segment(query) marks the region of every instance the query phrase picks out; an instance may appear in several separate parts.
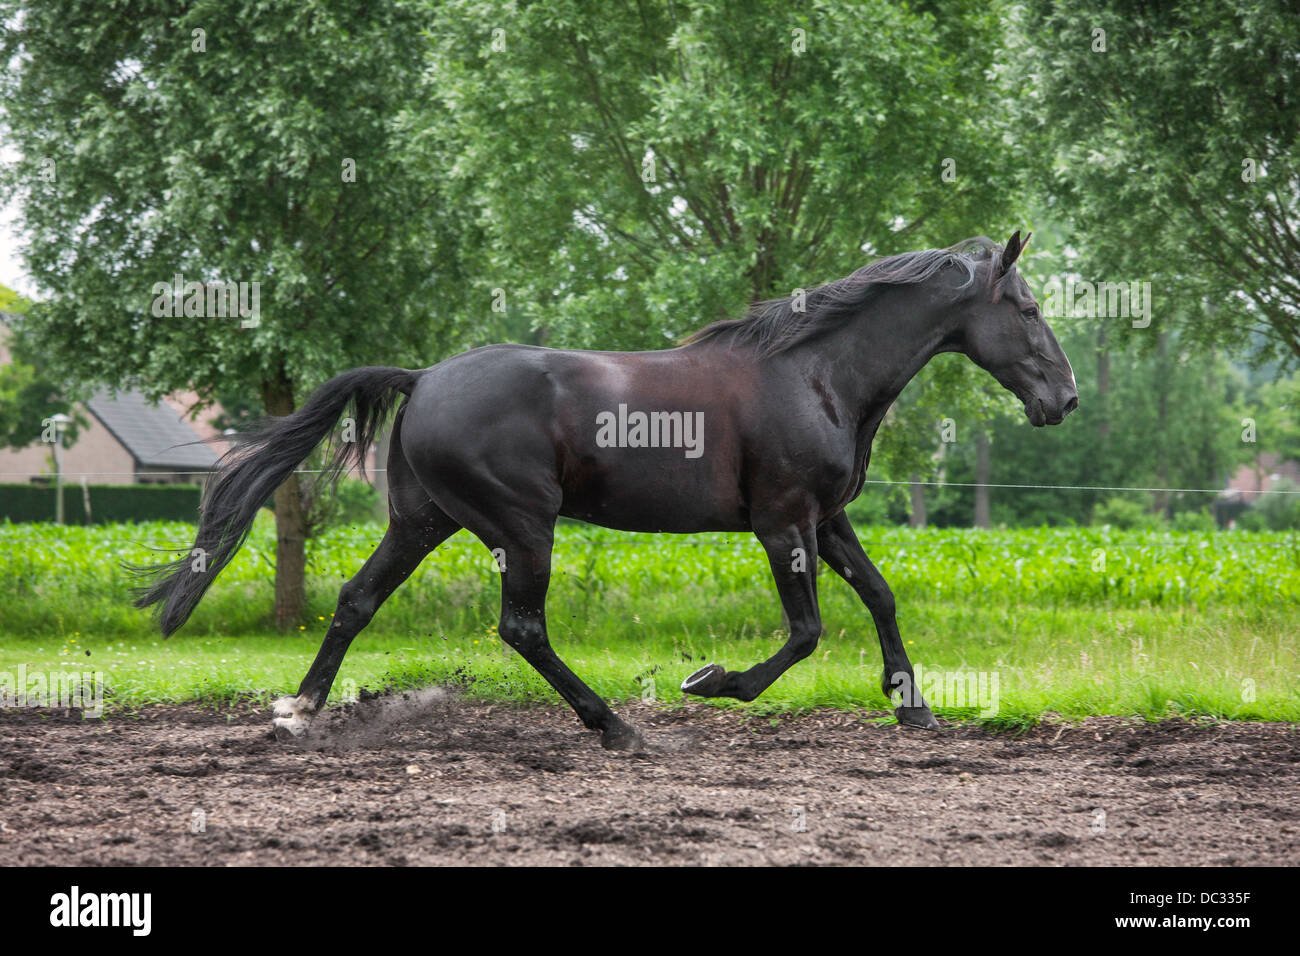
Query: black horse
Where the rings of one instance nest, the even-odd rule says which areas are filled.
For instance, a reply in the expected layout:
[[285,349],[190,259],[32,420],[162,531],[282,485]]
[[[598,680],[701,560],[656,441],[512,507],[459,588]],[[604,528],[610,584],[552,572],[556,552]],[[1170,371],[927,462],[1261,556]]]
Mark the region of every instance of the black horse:
[[1019,398],[1032,425],[1058,424],[1078,405],[1074,373],[1015,265],[1023,247],[1017,231],[1004,248],[986,239],[886,258],[798,297],[761,303],[746,318],[710,324],[676,349],[635,353],[572,351],[499,344],[460,354],[423,371],[377,366],[347,371],[324,384],[298,411],[241,440],[223,459],[208,487],[194,547],[208,559],[158,566],[136,605],[159,604],[162,633],[174,633],[246,538],[257,510],[352,407],[360,439],[338,449],[332,471],[362,462],[377,429],[401,394],[387,462],[390,524],[380,545],[357,575],[343,586],[329,631],[296,696],[276,703],[276,728],[300,735],[324,702],[350,643],[384,601],[432,550],[461,527],[472,531],[495,556],[503,579],[499,635],[545,677],[608,748],[637,747],[641,738],[563,663],[548,642],[544,606],[550,578],[554,525],[559,514],[622,530],[653,532],[753,531],[766,551],[791,632],[785,645],[769,659],[740,672],[709,664],[681,685],[693,695],[754,700],[790,666],[813,652],[821,632],[815,570],[819,557],[855,589],[873,616],[884,658],[883,692],[905,691],[896,713],[902,725],[938,727],[926,703],[911,689],[912,669],[899,634],[891,591],[862,548],[843,509],[862,490],[872,440],[887,410],[911,378],[939,352],[962,351]]

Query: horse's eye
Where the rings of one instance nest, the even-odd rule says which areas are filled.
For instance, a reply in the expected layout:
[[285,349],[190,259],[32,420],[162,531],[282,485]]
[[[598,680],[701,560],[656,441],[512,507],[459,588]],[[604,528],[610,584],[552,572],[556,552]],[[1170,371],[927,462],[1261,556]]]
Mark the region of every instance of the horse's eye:
[[1033,320],[1039,318],[1039,310],[1036,305],[1028,308],[1022,311],[1022,317],[1028,320]]

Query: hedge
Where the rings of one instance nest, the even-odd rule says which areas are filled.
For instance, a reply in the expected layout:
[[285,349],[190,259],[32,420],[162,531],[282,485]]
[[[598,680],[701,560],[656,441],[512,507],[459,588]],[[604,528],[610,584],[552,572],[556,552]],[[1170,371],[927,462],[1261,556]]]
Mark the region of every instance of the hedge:
[[[63,486],[65,523],[78,524],[165,520],[197,521],[201,492],[200,485],[180,484],[88,485],[91,519],[87,521],[82,484],[68,483]],[[20,522],[54,522],[56,513],[56,490],[52,485],[14,484],[0,484],[0,521]]]

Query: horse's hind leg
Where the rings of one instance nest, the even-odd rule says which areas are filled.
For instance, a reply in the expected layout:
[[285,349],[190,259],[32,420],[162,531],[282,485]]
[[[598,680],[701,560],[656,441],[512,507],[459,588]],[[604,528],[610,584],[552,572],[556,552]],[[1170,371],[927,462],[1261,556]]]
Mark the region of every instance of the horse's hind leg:
[[574,710],[586,727],[601,731],[603,746],[610,749],[638,749],[642,743],[639,733],[624,721],[561,660],[550,645],[545,622],[545,602],[550,578],[554,523],[544,526],[541,519],[530,518],[506,529],[502,527],[491,530],[469,527],[497,557],[502,576],[502,605],[498,630],[502,639],[534,667]]
[[323,643],[296,696],[282,698],[275,703],[273,725],[278,733],[299,736],[305,733],[312,717],[323,705],[352,640],[368,624],[379,607],[416,568],[429,553],[460,527],[457,523],[429,502],[412,517],[400,518],[394,514],[383,540],[359,572],[341,588],[336,609]]

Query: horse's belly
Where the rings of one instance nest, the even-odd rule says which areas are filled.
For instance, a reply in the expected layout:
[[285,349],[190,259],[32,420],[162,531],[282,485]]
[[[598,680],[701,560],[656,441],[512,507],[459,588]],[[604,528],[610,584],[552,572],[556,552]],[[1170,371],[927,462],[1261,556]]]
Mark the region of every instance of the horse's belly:
[[716,462],[684,459],[680,461],[667,460],[668,449],[621,449],[625,461],[609,455],[587,457],[567,463],[561,478],[563,497],[560,514],[608,527],[630,531],[681,533],[749,530],[749,519],[734,478],[718,471]]

